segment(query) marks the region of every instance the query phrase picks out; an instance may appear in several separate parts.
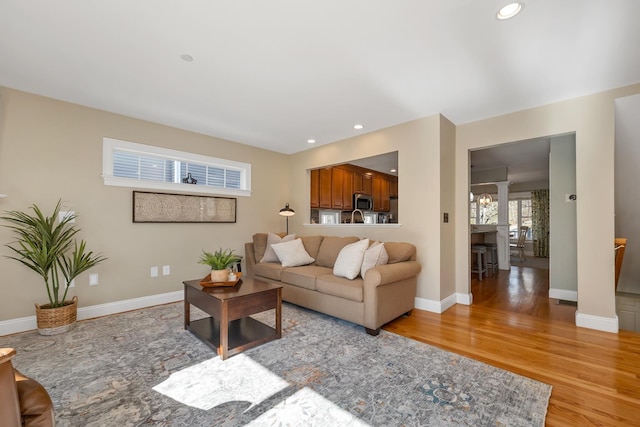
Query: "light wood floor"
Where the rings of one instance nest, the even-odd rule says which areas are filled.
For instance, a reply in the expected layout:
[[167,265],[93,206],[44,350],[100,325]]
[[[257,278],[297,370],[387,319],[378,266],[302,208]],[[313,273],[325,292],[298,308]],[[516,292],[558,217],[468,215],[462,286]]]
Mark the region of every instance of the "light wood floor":
[[384,329],[484,362],[551,385],[553,388],[546,420],[546,426],[640,426],[640,334],[626,331],[616,334],[575,327],[574,319],[576,307],[558,304],[548,298],[548,270],[514,267],[509,271],[500,271],[496,277],[472,281],[473,305],[467,306],[458,304],[440,315],[415,309],[411,316],[398,319],[386,325]]

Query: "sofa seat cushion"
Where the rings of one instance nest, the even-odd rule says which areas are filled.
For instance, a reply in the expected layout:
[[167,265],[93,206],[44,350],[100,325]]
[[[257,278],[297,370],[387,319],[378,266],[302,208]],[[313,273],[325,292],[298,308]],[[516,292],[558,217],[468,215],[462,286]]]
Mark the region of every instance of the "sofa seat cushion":
[[358,278],[352,280],[332,275],[325,275],[323,276],[319,276],[316,280],[316,290],[321,293],[330,295],[358,302],[363,302],[363,279],[358,277]]
[[279,263],[266,262],[262,262],[254,265],[253,267],[255,276],[259,276],[271,279],[280,281],[282,272],[285,268]]
[[307,265],[305,266],[287,268],[281,273],[281,282],[311,290],[316,290],[316,278],[323,275],[331,274],[331,270],[330,268],[313,265]]

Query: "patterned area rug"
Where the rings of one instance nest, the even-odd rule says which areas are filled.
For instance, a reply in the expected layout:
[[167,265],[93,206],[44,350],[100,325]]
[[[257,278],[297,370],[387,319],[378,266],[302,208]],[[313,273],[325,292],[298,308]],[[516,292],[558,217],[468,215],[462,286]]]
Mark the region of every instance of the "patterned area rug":
[[[40,381],[48,390],[54,402],[58,426],[303,426],[418,426],[543,426],[551,387],[545,384],[384,331],[377,337],[367,336],[362,327],[288,304],[283,304],[283,338],[252,349],[222,362],[211,350],[183,328],[182,302],[79,322],[66,334],[47,337],[30,332],[0,337],[0,347],[14,347],[18,351],[13,364],[24,373]],[[273,311],[255,317],[266,323],[272,322]],[[194,307],[191,317],[203,316]]]

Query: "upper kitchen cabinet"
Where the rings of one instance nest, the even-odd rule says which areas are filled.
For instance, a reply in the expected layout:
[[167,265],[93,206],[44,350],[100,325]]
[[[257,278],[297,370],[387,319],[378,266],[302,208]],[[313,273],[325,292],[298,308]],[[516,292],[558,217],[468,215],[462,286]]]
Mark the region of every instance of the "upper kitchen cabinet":
[[393,197],[397,198],[398,196],[398,178],[394,176],[395,177],[391,177],[390,182],[390,197],[395,198]]
[[319,179],[320,171],[317,169],[310,171],[310,208],[316,208],[320,207],[319,185],[320,177]]
[[372,179],[372,194],[374,202],[374,211],[381,212],[388,212],[390,209],[390,182],[387,177],[375,174]]
[[319,169],[319,208],[332,209],[332,170],[328,168]]

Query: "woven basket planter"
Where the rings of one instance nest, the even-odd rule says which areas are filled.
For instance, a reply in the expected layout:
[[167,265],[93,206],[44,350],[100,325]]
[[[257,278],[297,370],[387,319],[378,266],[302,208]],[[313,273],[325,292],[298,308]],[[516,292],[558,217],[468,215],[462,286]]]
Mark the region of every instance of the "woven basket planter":
[[73,328],[77,318],[77,303],[78,299],[75,295],[71,301],[66,301],[62,307],[51,308],[49,304],[41,305],[35,304],[36,310],[37,325],[39,334],[44,335],[54,335],[66,332]]

